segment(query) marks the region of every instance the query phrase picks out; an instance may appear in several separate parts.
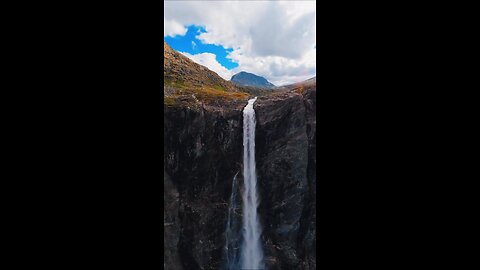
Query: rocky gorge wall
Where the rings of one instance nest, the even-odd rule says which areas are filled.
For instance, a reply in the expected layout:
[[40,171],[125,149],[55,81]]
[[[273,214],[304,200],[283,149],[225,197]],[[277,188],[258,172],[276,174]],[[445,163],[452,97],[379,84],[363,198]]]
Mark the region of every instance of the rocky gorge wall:
[[[223,266],[226,224],[233,177],[238,173],[238,183],[242,183],[243,124],[242,111],[244,104],[232,106],[192,108],[169,106],[164,106],[164,204],[165,269],[221,269]],[[316,236],[315,225],[315,188],[316,150],[315,139],[316,135],[315,124],[316,88],[311,88],[300,93],[294,92],[285,92],[274,95],[259,97],[254,106],[257,118],[256,137],[256,152],[259,192],[261,202],[258,209],[263,230],[262,240],[264,247],[266,266],[270,269],[315,269],[316,264],[315,251]]]

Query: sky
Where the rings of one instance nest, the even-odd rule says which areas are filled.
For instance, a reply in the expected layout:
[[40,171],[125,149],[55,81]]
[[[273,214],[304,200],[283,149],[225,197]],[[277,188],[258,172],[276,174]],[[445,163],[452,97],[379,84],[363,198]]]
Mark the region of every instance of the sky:
[[173,48],[198,63],[207,67],[226,80],[230,80],[233,75],[241,71],[249,72],[264,77],[269,81],[278,86],[302,81],[316,76],[316,35],[315,31],[316,13],[316,6],[314,1],[164,1],[164,39]]

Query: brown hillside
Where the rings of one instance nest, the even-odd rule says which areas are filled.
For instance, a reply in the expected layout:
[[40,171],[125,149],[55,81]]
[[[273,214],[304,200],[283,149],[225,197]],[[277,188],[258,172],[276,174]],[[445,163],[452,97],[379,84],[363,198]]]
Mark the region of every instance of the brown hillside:
[[304,91],[309,90],[311,89],[316,90],[316,77],[313,77],[313,78],[306,80],[302,82],[292,84],[283,86],[277,88],[277,91],[285,90],[298,92],[301,93],[306,92]]
[[210,87],[231,92],[237,92],[238,90],[232,83],[223,79],[216,73],[203,66],[196,63],[180,53],[174,50],[164,41],[164,79],[169,84],[177,84],[196,87]]

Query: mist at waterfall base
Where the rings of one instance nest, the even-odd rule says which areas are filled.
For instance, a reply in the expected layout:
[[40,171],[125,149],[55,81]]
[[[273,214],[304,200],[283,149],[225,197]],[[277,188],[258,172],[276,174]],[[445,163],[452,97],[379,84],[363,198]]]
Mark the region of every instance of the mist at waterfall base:
[[225,257],[226,269],[263,269],[263,254],[262,245],[260,241],[261,233],[261,228],[257,210],[259,202],[257,188],[257,181],[255,157],[255,130],[256,120],[253,105],[257,97],[249,100],[243,111],[243,173],[244,187],[242,195],[242,222],[241,230],[242,234],[240,250],[240,256],[238,256],[239,247],[237,245],[240,239],[239,228],[235,213],[237,209],[236,198],[237,191],[236,174],[232,182],[232,190],[229,204],[228,221],[227,219],[226,234]]

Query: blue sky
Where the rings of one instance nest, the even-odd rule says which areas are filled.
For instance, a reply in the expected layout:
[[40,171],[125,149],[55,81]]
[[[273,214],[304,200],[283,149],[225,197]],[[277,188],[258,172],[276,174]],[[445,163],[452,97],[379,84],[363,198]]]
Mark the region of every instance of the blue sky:
[[187,33],[183,36],[179,35],[175,35],[173,38],[169,36],[165,37],[165,41],[175,50],[181,52],[185,52],[194,55],[207,52],[212,53],[216,55],[216,60],[224,67],[229,70],[232,70],[233,68],[238,67],[238,63],[233,62],[231,59],[227,58],[228,53],[232,52],[234,50],[230,48],[227,49],[222,46],[218,46],[213,44],[205,44],[198,40],[197,36],[202,33],[206,33],[205,28],[201,26],[191,25],[187,27]]
[[164,1],[164,39],[173,49],[182,53],[193,61],[210,69],[226,80],[230,80],[233,75],[242,71],[250,72],[263,77],[276,85],[283,85],[302,81],[316,76],[316,37],[315,33],[316,9],[315,1]]

